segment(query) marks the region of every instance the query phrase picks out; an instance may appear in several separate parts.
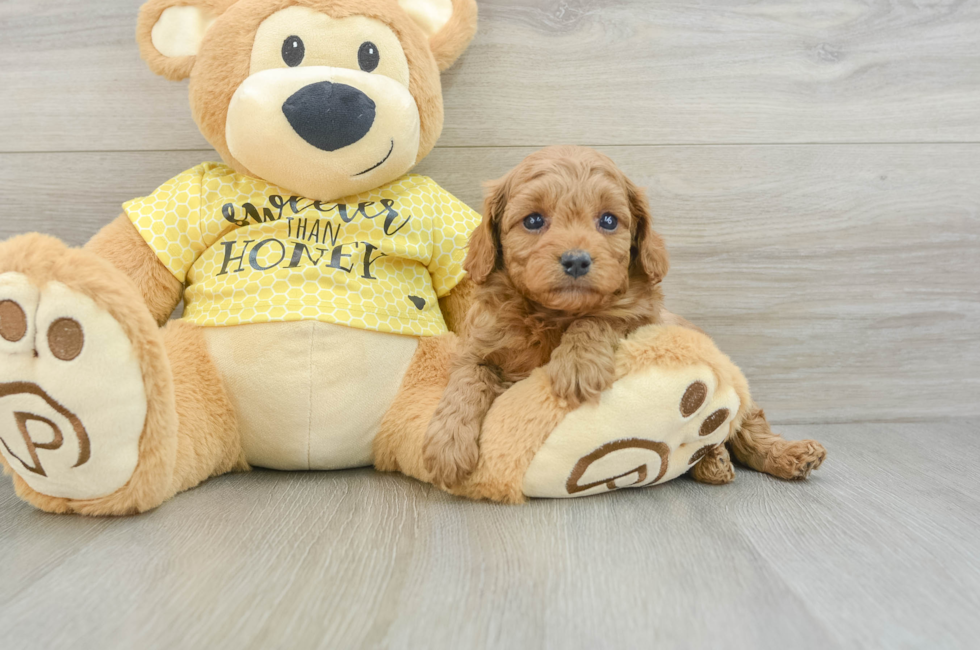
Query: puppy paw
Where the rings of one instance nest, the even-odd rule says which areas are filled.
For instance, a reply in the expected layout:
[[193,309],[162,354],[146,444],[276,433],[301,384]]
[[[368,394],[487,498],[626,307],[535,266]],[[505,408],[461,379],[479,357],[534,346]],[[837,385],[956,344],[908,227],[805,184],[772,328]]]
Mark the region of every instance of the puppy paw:
[[800,440],[798,441],[786,441],[785,445],[773,450],[770,454],[767,465],[767,473],[779,478],[787,480],[799,480],[806,479],[811,472],[819,468],[826,457],[826,450],[820,443],[813,440]]
[[551,360],[546,367],[554,393],[574,408],[583,403],[597,403],[602,392],[611,387],[615,379],[615,362],[611,353],[605,354],[598,352],[591,354],[566,354],[559,348],[553,355]]
[[735,477],[735,472],[728,452],[724,444],[720,443],[702,448],[693,455],[689,462],[693,466],[691,470],[691,477],[698,482],[714,485],[722,485],[732,482]]
[[423,462],[425,470],[430,474],[432,483],[443,488],[452,488],[464,482],[475,470],[479,457],[478,437],[479,433],[479,424],[436,417],[430,425],[423,446]]

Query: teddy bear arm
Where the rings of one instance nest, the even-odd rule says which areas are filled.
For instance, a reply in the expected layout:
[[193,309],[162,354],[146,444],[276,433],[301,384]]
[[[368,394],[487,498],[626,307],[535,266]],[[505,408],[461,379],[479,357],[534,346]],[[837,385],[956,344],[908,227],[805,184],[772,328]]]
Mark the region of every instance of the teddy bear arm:
[[462,334],[465,318],[474,298],[476,286],[468,276],[463,278],[449,294],[439,300],[440,307],[446,323],[449,330],[457,334]]
[[165,323],[181,300],[183,285],[160,260],[138,232],[125,213],[102,229],[86,244],[85,248],[110,262],[134,282],[155,320],[161,325]]

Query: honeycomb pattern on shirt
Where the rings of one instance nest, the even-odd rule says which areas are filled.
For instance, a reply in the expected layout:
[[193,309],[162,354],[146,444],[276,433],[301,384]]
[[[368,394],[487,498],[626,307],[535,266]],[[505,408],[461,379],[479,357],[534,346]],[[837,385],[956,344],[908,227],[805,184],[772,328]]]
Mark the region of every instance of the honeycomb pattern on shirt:
[[301,198],[264,181],[244,176],[221,164],[207,162],[177,176],[148,196],[125,203],[124,210],[161,261],[185,286],[185,319],[206,327],[277,321],[317,320],[384,332],[424,336],[438,335],[447,331],[437,300],[450,292],[465,274],[462,265],[469,236],[480,222],[480,216],[427,177],[411,174],[369,192],[327,203]]

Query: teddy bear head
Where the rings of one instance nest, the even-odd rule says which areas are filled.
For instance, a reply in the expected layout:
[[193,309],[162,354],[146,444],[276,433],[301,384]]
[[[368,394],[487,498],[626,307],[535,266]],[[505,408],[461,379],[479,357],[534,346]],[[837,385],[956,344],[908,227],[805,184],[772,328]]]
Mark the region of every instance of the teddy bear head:
[[476,30],[476,0],[150,0],[141,9],[137,34],[142,56],[153,72],[174,80],[188,79],[192,115],[206,139],[235,171],[265,180],[304,197],[328,201],[376,188],[403,175],[431,151],[442,130],[443,110],[440,75],[466,49]]

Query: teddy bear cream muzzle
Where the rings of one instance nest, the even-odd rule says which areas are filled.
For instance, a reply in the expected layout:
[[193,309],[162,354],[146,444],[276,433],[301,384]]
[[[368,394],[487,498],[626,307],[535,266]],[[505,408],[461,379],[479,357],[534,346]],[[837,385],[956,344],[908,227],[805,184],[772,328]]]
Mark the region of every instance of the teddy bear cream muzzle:
[[230,103],[226,125],[226,139],[230,153],[254,174],[304,195],[326,200],[359,193],[377,186],[384,180],[404,174],[414,165],[419,150],[420,120],[415,100],[407,88],[391,78],[352,70],[317,66],[269,69],[251,75],[237,89]]

